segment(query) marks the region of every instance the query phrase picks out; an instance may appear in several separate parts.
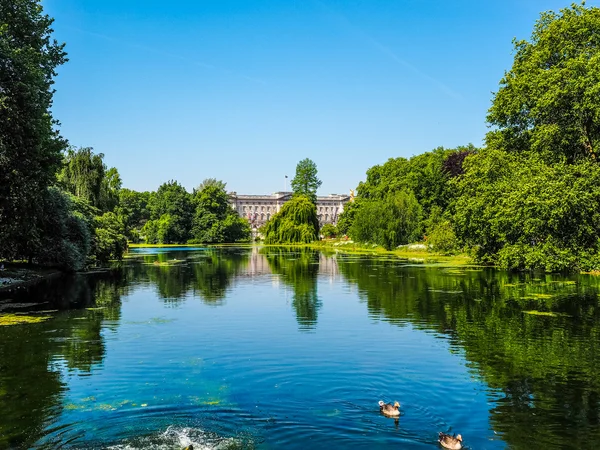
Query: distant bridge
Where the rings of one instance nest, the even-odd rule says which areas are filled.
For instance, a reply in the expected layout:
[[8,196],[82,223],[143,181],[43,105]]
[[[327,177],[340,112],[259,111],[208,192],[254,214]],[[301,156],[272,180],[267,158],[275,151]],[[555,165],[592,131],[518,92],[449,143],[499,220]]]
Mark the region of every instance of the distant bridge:
[[[279,212],[284,203],[292,198],[292,192],[277,192],[271,195],[239,195],[235,192],[229,193],[229,202],[232,208],[239,213],[240,217],[246,218],[254,229],[258,228],[268,221],[275,213]],[[336,225],[340,214],[343,212],[344,206],[352,198],[348,195],[331,194],[327,196],[318,196],[316,204],[318,218],[320,226],[328,223]]]

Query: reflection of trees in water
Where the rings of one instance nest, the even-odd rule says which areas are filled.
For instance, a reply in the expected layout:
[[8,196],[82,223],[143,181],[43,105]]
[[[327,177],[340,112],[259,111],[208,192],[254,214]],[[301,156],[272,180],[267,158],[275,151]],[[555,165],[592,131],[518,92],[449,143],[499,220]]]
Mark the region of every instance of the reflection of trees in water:
[[250,250],[230,249],[223,248],[218,252],[214,251],[206,253],[205,257],[195,262],[192,266],[194,277],[193,288],[194,294],[198,294],[207,304],[221,304],[234,278],[248,265],[250,254]]
[[295,310],[298,323],[301,330],[309,330],[315,328],[317,321],[318,311],[322,305],[317,293],[317,276],[319,269],[319,252],[305,248],[292,249],[288,248],[264,248],[263,252],[273,273],[281,275],[283,282],[294,290],[292,304]]
[[198,296],[204,301],[211,304],[220,304],[224,298],[233,280],[248,263],[251,249],[237,248],[211,248],[196,252],[173,252],[144,255],[141,261],[131,263],[126,270],[133,278],[140,280],[146,279],[156,286],[160,298],[171,304],[179,304],[190,292]]
[[[452,269],[400,267],[397,262],[373,259],[356,263],[341,257],[338,262],[340,270],[350,282],[358,287],[359,295],[367,302],[369,313],[395,323],[410,323],[419,328],[430,329],[449,335],[454,343],[464,348],[466,359],[474,363],[488,385],[504,393],[491,410],[490,419],[492,426],[512,448],[590,448],[600,443],[600,378],[598,374],[598,355],[600,351],[600,303],[598,295],[600,280],[587,277],[577,284],[557,276],[544,275],[539,281],[532,277],[491,270],[474,271]],[[534,310],[553,312],[555,316],[536,315],[522,312]]]
[[0,326],[0,408],[1,412],[0,429],[0,448],[28,448],[40,437],[51,415],[59,414],[62,394],[65,389],[58,367],[63,365],[70,370],[89,372],[93,365],[100,364],[104,358],[105,348],[101,332],[108,322],[111,326],[117,326],[120,316],[120,296],[124,288],[119,277],[106,274],[98,276],[78,276],[68,277],[41,284],[14,297],[15,302],[34,299],[38,302],[50,302],[42,306],[46,309],[52,308],[65,309],[70,306],[78,308],[103,307],[97,310],[80,309],[75,311],[57,313],[53,319],[42,323],[13,326]]

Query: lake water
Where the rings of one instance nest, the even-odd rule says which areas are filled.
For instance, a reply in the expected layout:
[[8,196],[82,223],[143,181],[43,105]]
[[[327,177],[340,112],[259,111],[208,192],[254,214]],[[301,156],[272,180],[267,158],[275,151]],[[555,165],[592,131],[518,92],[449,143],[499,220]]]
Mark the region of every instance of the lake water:
[[[391,257],[328,255],[307,249],[249,248],[143,249],[132,251],[121,272],[73,277],[52,281],[0,301],[2,311],[33,311],[52,318],[37,324],[0,326],[0,448],[57,448],[180,449],[192,443],[195,449],[313,449],[438,448],[437,432],[460,433],[469,449],[586,449],[600,446],[600,277],[514,274],[476,267],[452,268],[417,264]],[[401,415],[398,421],[380,415],[377,401],[401,402]]]

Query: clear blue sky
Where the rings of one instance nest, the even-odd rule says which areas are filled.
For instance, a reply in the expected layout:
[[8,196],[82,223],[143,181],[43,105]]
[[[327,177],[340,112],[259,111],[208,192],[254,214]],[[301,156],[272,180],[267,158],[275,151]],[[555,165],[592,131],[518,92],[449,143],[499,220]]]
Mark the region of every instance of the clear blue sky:
[[[485,115],[502,74],[512,65],[512,37],[528,38],[540,11],[565,7],[571,2],[550,0],[463,1],[313,0],[44,0],[45,11],[55,18],[55,36],[66,43],[70,61],[59,69],[53,110],[63,134],[74,146],[89,146],[105,154],[105,163],[118,168],[125,188],[154,191],[163,181],[175,179],[190,190],[208,176],[226,181],[229,190],[256,195],[284,189],[284,174],[292,178],[298,161],[307,157],[316,162],[323,183],[319,194],[346,193],[364,179],[367,168],[398,156],[409,157],[440,146],[449,147],[470,143],[480,145],[486,132]],[[587,6],[598,6],[599,1],[588,1]]]

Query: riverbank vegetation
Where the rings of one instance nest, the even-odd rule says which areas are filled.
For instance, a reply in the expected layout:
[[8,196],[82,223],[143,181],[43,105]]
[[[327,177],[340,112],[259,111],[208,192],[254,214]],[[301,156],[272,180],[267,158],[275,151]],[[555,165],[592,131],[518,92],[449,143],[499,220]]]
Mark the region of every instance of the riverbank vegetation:
[[105,166],[102,153],[94,153],[92,148],[73,148],[58,130],[58,123],[52,115],[53,86],[58,67],[68,60],[64,44],[59,44],[52,36],[53,19],[44,14],[39,0],[9,1],[1,0],[0,5],[0,85],[0,261],[26,261],[30,264],[52,266],[69,271],[105,264],[110,260],[121,259],[129,241],[138,241],[142,238],[151,243],[193,242],[230,242],[249,238],[249,226],[229,208],[224,183],[211,180],[189,195],[176,181],[165,183],[154,193],[124,189],[117,169]]
[[[600,270],[600,168],[598,160],[600,141],[600,8],[579,5],[541,14],[530,39],[515,41],[514,64],[501,80],[486,119],[491,128],[481,149],[471,145],[448,149],[441,147],[410,158],[392,158],[367,170],[365,180],[359,184],[356,199],[347,205],[336,226],[325,226],[319,232],[315,200],[320,184],[315,163],[309,159],[300,161],[291,184],[295,195],[261,230],[266,244],[308,243],[318,239],[319,234],[328,237],[348,235],[354,241],[393,250],[419,240],[430,250],[442,254],[468,253],[478,262],[512,269],[573,270]],[[68,60],[64,47],[52,38],[51,21],[37,0],[17,2],[0,1],[0,63],[5,69],[0,76],[0,260],[21,260],[75,271],[121,258],[129,241],[151,244],[200,243],[225,243],[251,240],[250,224],[229,207],[225,182],[207,179],[190,193],[174,179],[164,183],[154,192],[139,192],[124,188],[117,169],[105,166],[102,155],[89,148],[73,148],[59,132],[51,111],[54,79],[57,68]]]
[[[375,243],[389,249],[420,236],[432,250],[447,253],[466,251],[478,262],[492,264],[511,269],[576,270],[597,270],[600,266],[600,201],[598,153],[600,144],[600,9],[574,5],[557,12],[544,12],[536,23],[530,40],[516,40],[514,65],[501,80],[499,90],[495,93],[487,119],[492,129],[487,135],[483,149],[470,146],[448,150],[441,148],[408,159],[396,158],[367,170],[367,179],[358,186],[358,198],[340,217],[338,229],[358,241]],[[390,227],[391,220],[378,220],[392,205],[398,210],[391,215],[399,224]],[[421,220],[402,223],[400,217],[419,217],[419,207],[422,211]],[[393,200],[399,196],[405,197],[403,204]]]

